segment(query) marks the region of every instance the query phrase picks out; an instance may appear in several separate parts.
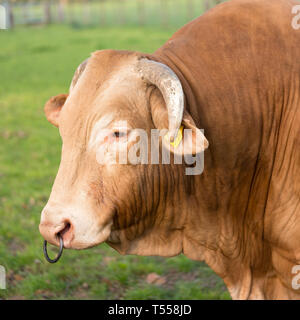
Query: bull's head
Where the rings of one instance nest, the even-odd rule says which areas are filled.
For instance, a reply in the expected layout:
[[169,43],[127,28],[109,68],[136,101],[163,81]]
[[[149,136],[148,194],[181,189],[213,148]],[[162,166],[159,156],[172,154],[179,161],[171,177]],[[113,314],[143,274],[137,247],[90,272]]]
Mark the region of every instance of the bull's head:
[[[182,251],[182,231],[185,225],[186,209],[185,205],[192,192],[193,177],[185,175],[185,165],[143,164],[110,164],[107,159],[116,142],[120,145],[127,140],[126,148],[117,149],[119,153],[127,153],[131,145],[135,143],[135,132],[137,128],[147,131],[150,146],[151,130],[167,128],[170,143],[165,139],[160,139],[160,148],[167,148],[171,153],[184,155],[186,148],[180,148],[172,143],[176,138],[181,127],[190,129],[191,134],[185,139],[180,140],[180,144],[189,145],[190,154],[201,153],[209,144],[202,133],[196,126],[190,114],[184,107],[185,98],[180,81],[176,75],[168,66],[153,60],[148,56],[133,52],[104,50],[95,53],[79,66],[72,81],[69,94],[63,94],[52,98],[45,104],[45,112],[48,120],[58,128],[63,142],[61,164],[48,202],[42,213],[40,231],[46,240],[58,246],[58,233],[62,236],[66,248],[84,249],[106,241],[122,253],[173,255]],[[104,160],[100,163],[96,157],[100,154]],[[119,125],[126,122],[128,126]]]

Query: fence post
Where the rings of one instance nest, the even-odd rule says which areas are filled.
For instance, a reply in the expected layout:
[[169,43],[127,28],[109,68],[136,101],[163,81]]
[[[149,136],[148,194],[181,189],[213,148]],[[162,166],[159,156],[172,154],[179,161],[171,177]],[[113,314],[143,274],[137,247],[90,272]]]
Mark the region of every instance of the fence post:
[[163,27],[167,27],[168,25],[168,11],[167,0],[160,0],[161,4],[161,20]]
[[84,0],[82,4],[83,8],[82,7],[83,20],[83,24],[87,25],[89,21],[90,11],[89,2],[88,0]]
[[191,21],[194,17],[195,15],[194,0],[188,0],[187,5],[188,6],[187,15],[188,21]]
[[51,13],[51,6],[50,1],[45,1],[44,6],[44,12],[45,16],[44,20],[45,24],[50,24],[52,20]]
[[22,22],[25,26],[27,23],[29,14],[28,16],[28,3],[24,3],[24,5],[22,2],[21,7],[22,5],[22,18],[23,20]]
[[76,22],[76,15],[74,11],[74,4],[73,0],[72,2],[67,1],[69,2],[66,2],[66,9],[65,13],[66,17],[66,21],[72,24],[75,22]]
[[138,13],[139,21],[139,25],[145,25],[145,4],[144,0],[137,0],[138,4]]
[[106,0],[100,0],[100,24],[103,26],[107,25],[106,24],[106,3],[105,5]]
[[125,25],[126,23],[126,0],[120,0],[117,2],[119,2],[118,6],[119,10],[120,23],[121,25]]
[[63,23],[65,18],[65,2],[60,0],[58,4],[58,21],[61,23]]
[[6,15],[6,28],[8,29],[12,29],[14,26],[14,20],[13,9],[12,4],[10,0],[6,0],[8,1],[4,2],[4,6]]

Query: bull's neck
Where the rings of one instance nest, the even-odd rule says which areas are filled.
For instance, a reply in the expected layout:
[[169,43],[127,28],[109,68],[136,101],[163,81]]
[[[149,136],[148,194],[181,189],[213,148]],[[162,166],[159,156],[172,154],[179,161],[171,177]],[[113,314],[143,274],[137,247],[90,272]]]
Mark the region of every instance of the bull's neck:
[[[110,238],[109,244],[118,251],[123,254],[154,255],[170,257],[183,253],[192,256],[190,249],[198,239],[201,222],[205,225],[211,224],[210,232],[214,233],[217,227],[216,223],[212,224],[204,220],[205,214],[201,219],[201,203],[199,177],[178,174],[177,179],[169,179],[170,184],[164,182],[157,208],[146,217],[140,220],[138,223],[126,228],[114,231]],[[206,232],[201,235],[207,237],[210,233]],[[172,181],[178,181],[177,185],[172,184]],[[195,230],[195,234],[190,233],[191,230]],[[207,240],[202,237],[202,242]],[[197,250],[199,254],[199,247]],[[167,177],[167,175],[161,175]]]

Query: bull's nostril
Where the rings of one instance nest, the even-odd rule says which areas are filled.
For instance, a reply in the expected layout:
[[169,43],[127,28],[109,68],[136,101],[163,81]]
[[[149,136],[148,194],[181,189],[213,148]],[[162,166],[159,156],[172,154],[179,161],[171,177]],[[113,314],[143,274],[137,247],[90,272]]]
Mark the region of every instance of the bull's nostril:
[[70,230],[71,226],[71,225],[68,221],[68,224],[67,222],[65,226],[59,233],[58,231],[57,235],[59,234],[62,238],[64,235],[65,234]]
[[[72,241],[73,241],[74,235],[74,227],[72,223],[67,220],[66,220],[62,222],[61,223],[58,228],[57,226],[57,228],[54,233],[54,235],[52,232],[52,243],[55,243],[57,246],[59,242],[59,238],[62,238],[64,244],[64,248],[69,248]],[[54,236],[55,240],[53,238]]]

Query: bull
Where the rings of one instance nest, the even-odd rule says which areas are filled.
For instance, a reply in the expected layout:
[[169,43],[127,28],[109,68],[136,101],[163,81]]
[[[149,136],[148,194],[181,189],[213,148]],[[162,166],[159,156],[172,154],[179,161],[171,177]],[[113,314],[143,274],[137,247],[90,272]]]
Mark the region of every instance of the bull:
[[[233,299],[298,299],[300,295],[293,283],[293,268],[300,263],[300,90],[300,32],[292,28],[292,7],[298,3],[292,0],[232,0],[219,5],[180,29],[160,48],[152,54],[112,50],[103,50],[95,52],[79,66],[72,81],[69,93],[52,97],[45,105],[46,118],[58,128],[63,142],[61,162],[49,200],[42,213],[40,231],[45,239],[55,245],[59,245],[58,235],[62,236],[65,248],[84,249],[105,242],[122,254],[174,256],[182,253],[192,259],[206,262],[224,281]],[[160,136],[160,148],[168,149],[172,157],[205,154],[205,168],[201,175],[186,175],[187,164],[144,164],[140,163],[114,164],[97,162],[97,152],[106,155],[116,141],[130,140],[138,127],[149,133],[154,129],[166,129],[169,141]],[[187,137],[183,129],[179,144],[190,145],[190,151],[174,145],[181,128],[189,129],[191,133]],[[118,124],[126,120],[126,129]],[[119,153],[128,152],[128,146]]]

